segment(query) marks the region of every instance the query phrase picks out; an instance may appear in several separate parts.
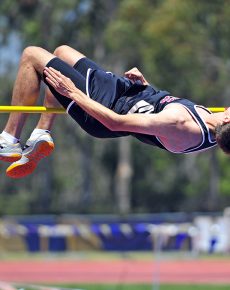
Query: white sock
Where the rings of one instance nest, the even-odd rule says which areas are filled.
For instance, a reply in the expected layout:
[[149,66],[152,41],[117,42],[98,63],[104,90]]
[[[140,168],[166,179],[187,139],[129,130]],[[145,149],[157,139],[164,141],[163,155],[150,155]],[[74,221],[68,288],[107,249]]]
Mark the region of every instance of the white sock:
[[49,133],[50,135],[50,131],[45,129],[39,129],[35,128],[32,132],[30,136],[30,138],[32,138],[38,135],[41,135],[45,133]]
[[19,142],[19,139],[18,139],[12,135],[8,133],[5,131],[4,131],[0,134],[7,142],[15,144]]

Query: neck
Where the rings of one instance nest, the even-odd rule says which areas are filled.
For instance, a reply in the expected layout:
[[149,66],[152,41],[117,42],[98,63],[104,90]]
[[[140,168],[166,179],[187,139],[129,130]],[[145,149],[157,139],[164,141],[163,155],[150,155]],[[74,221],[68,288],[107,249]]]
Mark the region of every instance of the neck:
[[224,113],[222,112],[218,113],[214,113],[206,116],[205,121],[210,131],[213,133],[215,132],[215,129],[217,125],[221,125],[223,122],[224,117]]

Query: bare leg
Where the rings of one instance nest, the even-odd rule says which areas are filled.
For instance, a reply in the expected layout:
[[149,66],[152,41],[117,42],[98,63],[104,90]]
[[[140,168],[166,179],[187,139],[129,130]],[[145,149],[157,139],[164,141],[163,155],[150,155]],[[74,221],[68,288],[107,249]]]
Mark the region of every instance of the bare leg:
[[[40,76],[43,72],[44,68],[47,64],[55,55],[67,63],[72,66],[79,60],[84,57],[84,55],[67,46],[61,46],[55,50],[54,55],[48,53],[41,49],[35,48],[30,48],[25,51],[20,66],[17,80],[14,91],[12,104],[29,105],[33,105],[36,101],[38,97],[40,84]],[[30,174],[35,170],[39,161],[45,157],[49,156],[52,152],[54,148],[54,144],[52,138],[48,132],[44,132],[43,130],[50,130],[54,121],[56,114],[51,114],[43,113],[41,116],[36,128],[32,133],[22,153],[20,160],[13,163],[7,168],[6,173],[9,177],[16,178],[21,178]],[[5,130],[9,133],[19,136],[20,134],[26,118],[25,114],[11,114]],[[49,89],[47,87],[45,96],[44,105],[47,107],[58,107],[60,105]],[[28,88],[24,82],[25,78],[29,84]],[[13,128],[16,123],[16,129]],[[24,96],[20,98],[16,96]]]
[[[12,105],[33,105],[36,103],[39,93],[41,76],[46,65],[55,56],[40,48],[34,47],[29,47],[23,53],[19,69],[13,92]],[[49,133],[43,131],[44,129],[49,130],[51,129],[56,114],[42,114],[36,128],[32,133],[23,150],[22,154],[19,152],[16,157],[13,156],[17,161],[11,164],[6,171],[7,176],[14,178],[21,178],[30,174],[35,170],[39,161],[45,157],[49,156],[52,152],[54,148],[54,144],[52,138]],[[24,125],[26,118],[26,114],[16,114],[14,113],[10,115],[4,131],[18,138]],[[56,57],[57,55],[72,66],[73,66],[77,60],[84,56],[65,45],[55,50]],[[55,97],[51,93],[47,88],[44,103],[45,107],[55,107],[60,106]],[[10,157],[12,158],[12,153]]]
[[[53,123],[57,114],[43,113],[40,118],[36,126],[37,129],[50,130],[51,130]],[[57,108],[61,107],[60,103],[58,102],[51,92],[48,87],[46,89],[44,103],[42,104],[46,107],[51,108]]]
[[[79,52],[68,46],[64,45],[63,45],[59,47],[54,51],[54,55],[58,57],[67,63],[72,66],[74,66],[76,62],[85,56]],[[41,116],[37,125],[36,128],[50,130],[57,114],[51,114],[43,113],[45,114],[41,114]],[[48,88],[47,87],[45,96],[44,105],[46,107],[61,107],[61,106],[54,96],[52,94]]]
[[[41,76],[46,65],[54,56],[54,55],[41,48],[37,47],[29,47],[24,50],[22,55],[17,76],[14,86],[12,98],[11,105],[31,106],[35,104],[39,95],[40,85]],[[4,130],[5,131],[10,134],[17,138],[20,138],[20,135],[28,114],[18,113],[11,113],[8,120]]]

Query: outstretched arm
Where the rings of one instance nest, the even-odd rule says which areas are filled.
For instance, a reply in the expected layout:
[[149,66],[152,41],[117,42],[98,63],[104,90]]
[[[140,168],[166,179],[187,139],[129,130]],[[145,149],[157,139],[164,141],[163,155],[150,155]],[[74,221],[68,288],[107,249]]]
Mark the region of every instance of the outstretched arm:
[[44,73],[45,73],[47,82],[54,87],[55,90],[61,94],[75,101],[81,108],[108,128],[113,131],[123,131],[140,133],[160,136],[167,135],[163,132],[162,128],[164,128],[167,122],[167,118],[165,114],[146,114],[136,114],[120,115],[116,113],[97,102],[91,99],[85,94],[77,88],[71,80],[63,75],[59,72],[51,67],[49,68],[45,68]]

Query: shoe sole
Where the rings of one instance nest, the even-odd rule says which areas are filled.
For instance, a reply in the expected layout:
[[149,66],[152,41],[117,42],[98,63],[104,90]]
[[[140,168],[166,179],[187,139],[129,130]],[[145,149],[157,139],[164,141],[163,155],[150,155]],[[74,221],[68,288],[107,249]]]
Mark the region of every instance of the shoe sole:
[[18,153],[10,154],[8,152],[8,154],[4,156],[0,156],[0,160],[6,162],[13,162],[17,161],[21,159],[22,154]]
[[28,162],[24,163],[14,163],[7,168],[6,173],[7,176],[13,178],[22,178],[30,174],[34,171],[37,166],[38,162],[42,159],[50,155],[54,149],[54,144],[51,142],[45,141],[41,141],[36,144],[32,154],[28,154],[28,156],[26,156],[29,160]]

